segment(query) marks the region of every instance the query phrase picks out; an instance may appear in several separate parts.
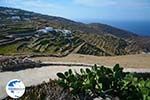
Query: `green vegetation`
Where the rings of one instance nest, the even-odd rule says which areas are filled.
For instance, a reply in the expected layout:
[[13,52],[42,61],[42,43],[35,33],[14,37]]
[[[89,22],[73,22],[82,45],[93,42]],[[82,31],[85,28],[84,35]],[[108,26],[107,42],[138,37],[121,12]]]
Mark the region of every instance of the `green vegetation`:
[[[79,38],[87,42],[87,45],[84,45],[81,49],[80,51],[79,49],[79,53],[89,54],[102,56],[106,56],[110,55],[108,56],[119,55],[123,55],[128,54],[128,53],[125,48],[127,47],[127,42],[122,39],[115,37],[111,35],[103,35],[99,36],[101,35],[98,36],[94,34],[77,34]],[[86,50],[83,50],[84,49]],[[88,51],[89,50],[91,51]]]
[[95,46],[94,46],[90,44],[87,43],[85,44],[81,47],[77,53],[84,54],[92,55],[101,56],[111,56],[111,55],[100,49]]
[[[100,67],[95,66],[91,68],[84,69],[80,69],[80,72],[78,73],[75,71],[74,73],[71,69],[63,73],[56,73],[59,78],[58,80],[51,80],[50,78],[49,82],[45,82],[39,85],[35,86],[27,87],[24,95],[19,99],[22,100],[92,100],[95,98],[103,98],[100,100],[150,100],[150,83],[149,74],[144,73],[142,74],[128,73],[124,73],[122,68],[117,64],[118,65],[115,65],[113,69],[107,68],[102,66]],[[10,99],[10,97],[8,97],[4,99]],[[118,99],[115,98],[120,98]]]
[[0,46],[0,54],[8,55],[15,54],[28,54],[26,55],[30,54],[47,55],[66,55],[70,53],[71,52],[82,43],[83,43],[83,40],[80,39],[75,37],[75,36],[70,37],[66,37],[62,35],[62,33],[49,33],[42,35],[38,37],[34,36],[33,36],[29,39],[25,39],[18,41],[20,42],[15,42],[13,43]]
[[96,65],[90,69],[87,68],[86,70],[80,69],[80,73],[74,72],[72,72],[71,68],[70,70],[65,72],[64,74],[62,73],[58,73],[57,76],[59,77],[58,84],[66,89],[69,89],[74,96],[80,98],[80,100],[86,100],[87,98],[91,98],[100,97],[104,99],[109,98],[111,99],[117,97],[121,99],[119,100],[149,100],[150,98],[150,79],[144,80],[141,78],[139,79],[130,73],[127,73],[127,74],[123,72],[123,68],[120,68],[119,64],[115,65],[113,69],[102,67],[104,66],[98,67]]
[[[41,84],[37,86],[35,86],[27,87],[24,95],[20,98],[18,99],[21,100],[74,100],[73,97],[69,92],[70,91],[64,91],[62,87],[61,87],[57,84],[57,80],[48,80],[50,81],[46,83],[44,82]],[[12,99],[8,96],[7,98],[4,99],[10,100]],[[78,98],[77,100],[79,100]]]
[[[78,39],[73,37],[71,38],[66,38],[60,34],[55,33],[57,34],[53,36],[52,36],[50,32],[49,34],[48,34],[43,37],[32,37],[32,39],[30,39],[30,42],[19,45],[17,50],[21,52],[22,51],[26,50],[28,48],[29,51],[30,49],[30,53],[48,54],[60,54],[62,55],[66,53],[66,52],[70,53],[74,48],[78,46],[82,43],[81,40]],[[57,39],[56,37],[57,35]],[[79,42],[76,42],[77,41]]]
[[11,54],[9,55],[16,53],[17,53],[17,47],[21,44],[18,42],[16,43],[10,44],[2,46],[0,46],[0,54]]
[[[43,34],[38,37],[32,36],[29,41],[25,40],[22,40],[23,44],[21,44],[14,48],[13,49],[12,53],[18,53],[25,52],[28,54],[33,53],[37,53],[41,54],[43,53],[52,54],[56,55],[55,54],[65,55],[71,53],[71,51],[72,51],[79,46],[84,43],[76,52],[76,53],[83,54],[93,55],[100,56],[105,56],[122,55],[127,54],[126,49],[125,51],[126,43],[126,42],[118,38],[116,38],[112,36],[102,36],[83,34],[76,34],[74,33],[72,37],[66,37],[62,35],[62,33],[57,32],[55,33],[51,33]],[[5,52],[0,52],[6,54],[8,53],[4,51],[6,50],[5,49],[0,50]],[[19,27],[18,31],[22,31]],[[7,48],[7,44],[6,47],[4,45],[3,47]],[[12,48],[11,46],[10,44],[10,48]],[[15,49],[16,47],[16,50],[14,50]],[[15,31],[17,31],[16,29]],[[26,34],[28,34],[27,32]],[[20,33],[19,35],[21,35]],[[28,42],[25,42],[26,41]],[[9,48],[9,45],[8,46]]]
[[[58,29],[66,29],[71,30],[73,34],[74,33],[75,37],[73,38],[78,38],[78,40],[82,40],[83,43],[83,40],[86,44],[81,47],[81,49],[79,49],[78,53],[102,56],[110,55],[111,56],[119,55],[134,54],[145,52],[149,52],[150,50],[150,38],[148,37],[142,37],[130,32],[115,28],[116,27],[111,27],[111,26],[98,23],[85,24],[69,20],[64,18],[51,16],[44,15],[18,9],[8,8],[4,7],[0,7],[0,20],[1,24],[0,27],[0,39],[8,39],[7,35],[8,36],[9,36],[13,34],[18,35],[21,37],[24,37],[24,35],[32,36],[37,29],[40,29],[49,26]],[[37,53],[45,53],[64,54],[71,51],[75,48],[81,44],[79,44],[73,43],[72,47],[69,46],[69,50],[68,51],[68,47],[63,50],[66,52],[61,52],[60,47],[62,50],[62,48],[66,43],[65,39],[63,37],[57,40],[56,40],[57,36],[56,34],[55,41],[53,42],[58,43],[51,48],[50,46],[53,45],[51,41],[43,46],[39,44],[37,47],[33,48],[33,50],[30,48],[26,48]],[[15,20],[11,18],[15,16],[19,17],[19,19]],[[14,13],[13,15],[11,14]],[[59,33],[58,36],[59,38]]]
[[8,30],[7,31],[7,32],[13,34],[13,33],[17,34],[18,32],[18,34],[30,32],[34,32],[35,30],[36,29],[28,28],[22,28],[14,27],[16,28],[12,28]]

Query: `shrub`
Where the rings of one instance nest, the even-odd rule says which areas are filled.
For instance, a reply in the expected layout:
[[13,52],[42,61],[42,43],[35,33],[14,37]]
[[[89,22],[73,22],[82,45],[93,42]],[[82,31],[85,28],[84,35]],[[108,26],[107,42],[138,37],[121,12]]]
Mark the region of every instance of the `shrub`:
[[145,81],[141,79],[139,80],[130,73],[127,74],[123,72],[123,68],[120,67],[119,64],[116,64],[113,69],[107,68],[103,66],[99,67],[98,68],[95,64],[91,69],[87,68],[86,70],[80,69],[80,73],[74,72],[70,69],[64,73],[57,73],[58,78],[59,76],[58,84],[66,89],[69,89],[72,94],[76,97],[79,97],[80,99],[81,100],[86,100],[90,98],[93,98],[100,97],[104,99],[107,98],[113,98],[117,97],[121,100],[148,100],[150,97],[150,80]]

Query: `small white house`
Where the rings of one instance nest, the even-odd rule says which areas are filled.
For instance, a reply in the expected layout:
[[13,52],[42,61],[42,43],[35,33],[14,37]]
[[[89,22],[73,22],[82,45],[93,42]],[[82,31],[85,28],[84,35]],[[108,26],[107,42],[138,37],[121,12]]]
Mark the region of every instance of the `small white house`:
[[46,33],[54,31],[53,28],[54,27],[45,27],[44,29],[40,29],[36,32],[38,32]]
[[21,19],[20,16],[12,16],[11,19],[14,20],[20,20]]
[[60,29],[55,29],[56,32],[62,32],[62,30]]
[[48,31],[44,29],[40,29],[36,32],[48,33]]
[[13,35],[9,35],[5,37],[11,38],[15,37]]
[[30,18],[23,18],[23,20],[27,21],[31,21]]
[[53,27],[45,27],[46,30],[50,32],[53,31]]
[[63,33],[65,34],[69,34],[73,33],[69,30],[65,30],[67,29],[63,30]]

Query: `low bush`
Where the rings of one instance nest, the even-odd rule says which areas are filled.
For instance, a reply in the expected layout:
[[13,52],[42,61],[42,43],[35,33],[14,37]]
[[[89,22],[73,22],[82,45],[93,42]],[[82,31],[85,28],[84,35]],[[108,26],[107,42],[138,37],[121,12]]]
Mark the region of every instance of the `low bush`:
[[59,76],[58,84],[66,89],[69,89],[70,93],[81,100],[86,100],[94,98],[100,97],[104,99],[108,98],[110,99],[117,98],[120,100],[150,100],[150,81],[149,79],[143,80],[142,78],[138,78],[136,77],[131,73],[124,73],[122,68],[121,68],[118,63],[117,65],[115,65],[113,69],[107,68],[103,66],[100,67],[94,66],[90,69],[88,67],[86,70],[80,69],[80,73],[76,72],[77,71],[74,72],[70,69],[64,73],[57,73],[58,78]]

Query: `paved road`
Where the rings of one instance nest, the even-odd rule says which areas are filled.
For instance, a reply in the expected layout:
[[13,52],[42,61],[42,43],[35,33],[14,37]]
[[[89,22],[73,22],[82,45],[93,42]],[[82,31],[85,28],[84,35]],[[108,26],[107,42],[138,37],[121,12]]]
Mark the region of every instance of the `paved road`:
[[[5,91],[5,87],[8,81],[12,79],[19,79],[23,81],[26,87],[28,86],[41,84],[44,81],[48,81],[51,77],[51,79],[55,79],[57,78],[56,73],[61,72],[63,72],[69,69],[73,69],[74,70],[79,71],[80,68],[87,68],[84,66],[85,67],[75,66],[73,67],[61,66],[61,62],[56,64],[58,64],[57,66],[53,65],[55,66],[45,66],[40,68],[28,69],[15,72],[1,72],[0,75],[0,99],[1,99],[7,96],[6,92]],[[150,69],[135,69],[127,68],[129,69],[125,69],[125,71],[130,71],[134,72],[132,71],[141,72],[150,72]],[[64,64],[69,64],[67,63],[66,63]],[[46,63],[48,63],[47,61]],[[52,65],[52,62],[51,63]]]

